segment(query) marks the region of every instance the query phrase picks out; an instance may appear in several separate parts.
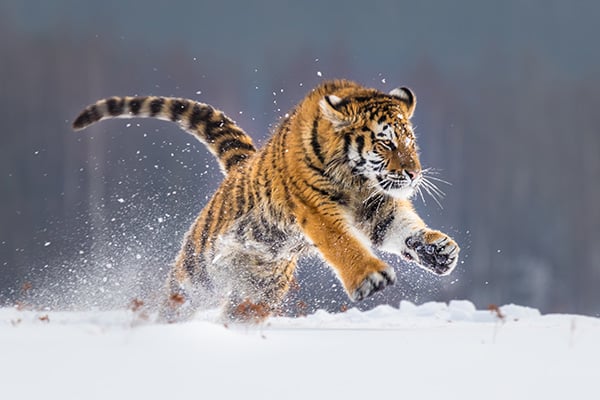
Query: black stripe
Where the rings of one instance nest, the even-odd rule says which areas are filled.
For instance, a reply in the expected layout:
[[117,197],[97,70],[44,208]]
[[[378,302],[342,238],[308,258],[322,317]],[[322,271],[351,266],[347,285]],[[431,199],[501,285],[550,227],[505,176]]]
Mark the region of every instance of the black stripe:
[[264,174],[267,169],[267,152],[263,151],[260,155],[256,163],[256,173],[254,177],[251,182],[250,191],[250,195],[252,198],[253,204],[260,204],[262,197],[260,189],[265,186],[261,183],[261,178],[264,178]]
[[366,96],[359,96],[352,98],[350,98],[350,100],[361,103],[363,102],[376,101],[383,101],[387,100],[389,101],[393,96],[388,95],[384,93],[373,93],[373,94]]
[[305,180],[303,180],[303,183],[307,186],[313,190],[317,192],[323,196],[330,198],[332,197],[332,195],[329,191],[317,187]]
[[76,119],[73,123],[73,128],[80,129],[100,120],[102,118],[102,114],[99,111],[97,105],[92,105],[83,111]]
[[330,200],[338,204],[342,205],[346,205],[348,204],[348,200],[347,196],[340,192],[338,192],[329,196]]
[[364,149],[365,141],[363,136],[357,136],[355,140],[356,142],[357,148],[357,152],[360,159],[356,164],[356,167],[360,167],[364,165],[366,163],[366,159],[364,158],[362,153]]
[[252,183],[253,183],[249,175],[247,175],[247,179],[245,180],[244,189],[244,197],[246,201],[247,208],[245,208],[245,211],[250,211],[254,206],[254,201]]
[[220,157],[226,152],[233,149],[242,149],[251,151],[255,151],[254,145],[240,141],[239,139],[234,137],[235,138],[229,138],[224,140],[219,143],[218,148],[218,153]]
[[233,154],[233,155],[229,157],[224,161],[226,171],[227,170],[228,171],[233,167],[243,161],[247,159],[248,155],[246,154]]
[[255,166],[256,172],[253,178],[251,178],[249,185],[249,195],[250,203],[254,208],[254,205],[259,205],[262,201],[263,197],[261,193],[261,189],[267,187],[265,186],[269,183],[267,182],[263,185],[260,178],[264,178],[264,174],[267,169],[266,166],[267,162],[266,158],[267,156],[267,152],[263,151],[257,161]]
[[133,98],[129,103],[129,107],[130,111],[133,115],[138,115],[143,104],[146,100],[148,98],[144,97]]
[[323,164],[325,163],[325,159],[322,153],[321,152],[321,146],[318,140],[318,117],[314,119],[312,131],[311,144],[313,151],[317,157],[319,161]]
[[351,134],[348,133],[344,135],[344,148],[343,146],[344,155],[347,156],[349,152],[349,150],[351,143],[352,139]]
[[355,141],[357,145],[357,151],[361,157],[364,149],[365,141],[363,136],[357,136],[355,140]]
[[377,174],[376,178],[381,188],[385,189],[383,190],[388,190],[392,187],[393,183],[392,181],[384,179],[382,176],[378,175]]
[[253,185],[250,188],[249,194],[252,199],[252,204],[253,208],[255,206],[260,207],[263,197],[260,190],[263,187],[258,180],[253,181]]
[[383,243],[388,230],[393,221],[395,217],[393,213],[392,213],[385,218],[379,221],[374,227],[370,237],[371,240],[374,245],[379,246]]
[[89,109],[89,117],[91,122],[95,122],[101,119],[102,117],[102,115],[100,111],[97,106],[98,105],[92,105]]
[[179,100],[174,100],[171,105],[170,112],[170,117],[171,121],[177,121],[180,115],[184,113],[188,108],[190,103]]
[[301,188],[296,180],[290,180],[291,185],[296,189],[294,192],[294,199],[298,200],[301,203],[305,206],[311,206],[311,205],[305,195],[305,191],[304,188]]
[[192,130],[196,130],[198,125],[199,124],[204,121],[205,108],[200,106],[199,104],[194,104],[192,112],[189,119],[189,124],[188,128]]
[[305,156],[304,161],[308,167],[314,171],[321,176],[326,177],[327,175],[324,169],[320,168],[313,164],[307,156]]
[[217,139],[228,131],[231,131],[231,122],[222,115],[222,118],[216,121],[210,120],[207,121],[206,131],[205,133],[207,142],[214,143]]
[[236,212],[235,219],[239,219],[245,212],[246,197],[245,192],[247,182],[244,178],[243,180],[238,181],[235,187],[236,208]]
[[118,116],[123,114],[124,106],[125,102],[123,98],[111,98],[106,101],[106,102],[108,113],[112,116]]
[[353,97],[352,100],[356,102],[363,103],[361,102],[366,102],[371,100],[375,97],[371,95],[372,96],[361,96]]
[[[272,189],[272,181],[270,178],[269,169],[265,164],[265,167],[263,171],[262,175],[264,182],[263,186],[264,188],[265,197],[268,199],[271,197]],[[272,168],[275,168],[277,159],[272,153],[267,154],[272,157],[271,164]],[[266,157],[265,159],[265,163],[266,165]]]
[[220,231],[223,226],[227,221],[224,217],[224,214],[228,213],[232,206],[232,204],[228,202],[223,198],[225,196],[220,196],[222,197],[218,200],[222,203],[223,203],[219,209],[219,212],[217,217],[215,220],[215,228],[213,231],[213,235],[219,236],[220,235]]
[[254,204],[260,201],[260,197],[257,197],[256,190],[256,186],[259,186],[258,185],[255,179],[253,179],[252,171],[248,171],[247,178],[248,176],[248,182],[246,186],[247,191],[246,196],[248,199],[248,210],[250,210],[254,208]]
[[154,117],[161,112],[163,105],[165,101],[163,98],[154,98],[150,103],[150,116]]

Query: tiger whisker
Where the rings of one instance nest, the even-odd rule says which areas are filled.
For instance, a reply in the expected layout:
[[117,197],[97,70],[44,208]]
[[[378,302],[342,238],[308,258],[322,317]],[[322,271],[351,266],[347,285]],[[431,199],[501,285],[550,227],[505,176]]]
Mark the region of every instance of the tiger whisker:
[[443,208],[443,207],[437,197],[439,195],[432,193],[430,189],[425,185],[423,185],[423,189],[427,192],[438,205],[442,210]]
[[419,195],[422,200],[424,205],[426,206],[427,205],[424,197],[420,186],[417,186],[416,189],[416,191]]
[[430,174],[439,175],[441,171],[440,169],[432,168],[425,168],[421,170],[422,174]]
[[443,179],[431,176],[426,176],[427,179],[431,179],[436,181],[439,182],[444,183],[448,185],[452,186],[452,183],[449,182]]
[[375,200],[379,194],[381,193],[377,191],[373,191],[363,202],[363,204],[368,205],[369,202]]
[[[378,182],[371,182],[368,187],[369,190],[373,191],[363,200],[363,204],[368,205],[370,201],[376,200],[377,196],[384,194],[385,193],[378,188],[379,184]],[[380,200],[383,198],[381,196]]]
[[427,194],[429,194],[436,202],[440,203],[443,198],[444,197],[438,194],[439,193],[434,192],[429,188],[427,186],[423,186],[423,188]]
[[450,182],[440,178],[432,175],[439,175],[441,170],[433,168],[426,168],[421,170],[421,177],[430,180],[434,180],[434,181],[443,183],[448,185],[452,185],[452,183]]
[[[377,201],[377,204],[375,208],[375,212],[376,214],[379,210],[379,209],[384,202],[385,198],[384,193],[383,191],[375,190],[363,201],[363,203],[366,207],[370,207],[371,202]],[[372,185],[373,189],[376,185]]]
[[428,188],[438,195],[440,198],[445,197],[446,194],[436,186],[436,185],[429,181],[425,179],[421,182],[423,186]]
[[[420,195],[422,196],[422,189],[431,196],[433,200],[437,203],[439,207],[443,209],[440,201],[446,194],[440,189],[432,182],[427,178],[431,178],[422,174],[418,182],[417,189],[421,191]],[[424,204],[425,202],[423,198]]]

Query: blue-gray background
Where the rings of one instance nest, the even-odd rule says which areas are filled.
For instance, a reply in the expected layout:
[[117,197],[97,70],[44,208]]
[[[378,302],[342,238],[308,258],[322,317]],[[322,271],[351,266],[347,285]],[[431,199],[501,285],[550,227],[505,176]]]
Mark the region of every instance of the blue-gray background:
[[[440,186],[447,193],[441,210],[431,199],[416,199],[417,208],[429,223],[454,235],[462,246],[462,261],[454,275],[437,279],[393,258],[386,258],[398,268],[400,283],[366,303],[365,308],[384,302],[472,299],[479,307],[515,301],[547,311],[600,314],[600,184],[600,57],[599,34],[600,4],[593,1],[315,1],[113,1],[91,2],[68,0],[41,1],[1,0],[0,9],[0,301],[41,306],[98,307],[121,306],[137,296],[151,301],[159,290],[169,264],[176,254],[183,234],[221,178],[213,159],[199,143],[167,123],[144,120],[108,121],[77,135],[69,130],[72,119],[87,103],[112,95],[151,94],[187,97],[214,104],[233,118],[261,144],[282,116],[312,87],[327,78],[348,78],[386,91],[403,84],[415,90],[419,102],[414,120],[425,166],[441,169],[439,176],[453,184]],[[300,289],[290,296],[290,304],[298,309],[323,307],[334,310],[348,303],[334,278],[317,260],[305,260],[299,274]]]

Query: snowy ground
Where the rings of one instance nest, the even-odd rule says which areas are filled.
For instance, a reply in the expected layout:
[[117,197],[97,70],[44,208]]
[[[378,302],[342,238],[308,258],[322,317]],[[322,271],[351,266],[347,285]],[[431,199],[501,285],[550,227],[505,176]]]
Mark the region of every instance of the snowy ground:
[[600,319],[570,315],[542,315],[535,309],[507,305],[497,310],[476,310],[472,303],[454,301],[449,304],[429,303],[418,306],[403,301],[399,309],[383,306],[367,312],[352,310],[336,315],[322,312],[303,318],[273,318],[263,325],[251,327],[228,326],[215,322],[214,314],[208,313],[186,323],[165,326],[148,322],[139,311],[51,312],[20,311],[10,308],[0,309],[0,399],[285,399],[369,399],[380,398],[427,399],[600,399],[600,387],[596,379],[600,378]]

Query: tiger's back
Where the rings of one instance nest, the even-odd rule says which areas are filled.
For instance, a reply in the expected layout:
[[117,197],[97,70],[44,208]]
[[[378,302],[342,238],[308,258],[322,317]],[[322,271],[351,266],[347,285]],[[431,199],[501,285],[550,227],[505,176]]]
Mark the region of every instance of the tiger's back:
[[270,314],[280,305],[291,284],[298,257],[309,251],[317,251],[334,270],[352,300],[361,300],[395,282],[395,272],[372,253],[374,247],[413,259],[433,273],[448,274],[456,264],[458,245],[445,234],[429,229],[413,210],[409,198],[419,187],[422,176],[417,149],[410,122],[415,103],[414,94],[406,88],[397,89],[387,94],[347,81],[330,81],[316,88],[286,118],[263,148],[256,152],[250,138],[221,113],[211,108],[210,118],[198,118],[203,106],[183,99],[147,100],[134,112],[135,98],[125,98],[122,107],[111,107],[111,103],[121,104],[118,98],[104,102],[99,113],[88,107],[83,126],[107,116],[140,116],[157,117],[174,121],[203,141],[218,158],[227,176],[185,236],[182,249],[169,275],[167,284],[168,292],[162,314],[167,321],[188,316],[207,298],[216,297],[223,302],[226,315],[232,319],[249,319]]

